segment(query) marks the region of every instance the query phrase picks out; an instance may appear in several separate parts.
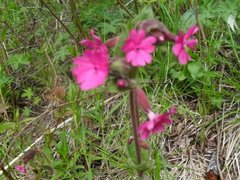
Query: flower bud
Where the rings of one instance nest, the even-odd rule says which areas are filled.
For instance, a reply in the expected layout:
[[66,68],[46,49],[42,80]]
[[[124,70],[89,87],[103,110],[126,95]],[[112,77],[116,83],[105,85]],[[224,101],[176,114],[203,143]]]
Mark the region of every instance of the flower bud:
[[120,89],[125,89],[128,85],[127,81],[123,79],[119,79],[118,81],[117,79],[117,87]]
[[143,108],[143,109],[147,114],[151,109],[151,107],[147,96],[143,90],[141,88],[137,87],[136,90],[136,97],[138,105]]
[[148,19],[150,20],[145,20],[138,23],[136,26],[137,29],[142,29],[150,36],[154,36],[157,40],[156,44],[161,44],[166,41],[176,42],[175,41],[176,36],[171,32],[169,31],[165,25],[161,22],[157,20],[153,19]]
[[119,40],[119,36],[115,36],[117,37],[114,37],[110,39],[109,39],[104,43],[108,48],[112,48],[113,47],[117,44]]

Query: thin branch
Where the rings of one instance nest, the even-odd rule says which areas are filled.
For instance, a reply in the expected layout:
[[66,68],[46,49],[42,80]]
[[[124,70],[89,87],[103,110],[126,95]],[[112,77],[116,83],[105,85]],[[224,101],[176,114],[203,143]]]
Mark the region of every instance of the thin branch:
[[14,179],[10,173],[6,171],[6,169],[2,166],[4,165],[0,164],[0,168],[4,175],[10,180],[14,180]]
[[134,18],[134,16],[132,14],[125,6],[122,2],[121,0],[117,0],[117,3],[127,12],[130,17]]
[[70,3],[70,6],[73,18],[73,21],[77,27],[82,39],[86,37],[86,34],[83,28],[81,23],[80,18],[77,13],[77,10],[76,5],[78,3],[74,0],[72,0],[68,3]]
[[135,7],[137,14],[139,12],[138,7],[137,0],[134,0]]
[[71,32],[66,26],[57,16],[56,14],[55,16],[55,14],[44,1],[45,0],[40,0],[43,5],[47,8],[50,13],[62,26],[68,33],[71,37],[73,39],[74,39],[75,42],[78,47],[80,46],[78,42],[75,38],[73,34]]

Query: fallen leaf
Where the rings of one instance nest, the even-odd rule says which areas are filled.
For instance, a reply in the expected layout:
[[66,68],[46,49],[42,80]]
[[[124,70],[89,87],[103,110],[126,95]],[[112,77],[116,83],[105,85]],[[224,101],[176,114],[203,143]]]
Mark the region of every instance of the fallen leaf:
[[6,110],[10,107],[6,104],[0,104],[0,113],[2,113],[6,112]]

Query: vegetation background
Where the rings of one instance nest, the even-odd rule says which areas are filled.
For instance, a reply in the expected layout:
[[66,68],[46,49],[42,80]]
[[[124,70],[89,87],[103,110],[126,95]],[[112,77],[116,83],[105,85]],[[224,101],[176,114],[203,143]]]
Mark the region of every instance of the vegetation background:
[[[169,108],[172,104],[176,104],[178,112],[173,124],[167,132],[155,137],[150,140],[153,151],[152,155],[156,165],[146,173],[153,179],[186,179],[193,180],[204,179],[210,168],[215,168],[222,179],[231,179],[235,180],[240,178],[240,118],[239,114],[240,102],[240,52],[240,31],[238,27],[240,16],[240,4],[238,0],[207,0],[203,1],[191,0],[95,0],[47,0],[35,0],[31,1],[21,0],[0,0],[0,152],[1,168],[7,165],[33,143],[32,153],[36,152],[34,159],[29,156],[19,158],[0,178],[5,179],[9,175],[16,179],[132,179],[136,176],[134,170],[128,166],[128,158],[126,152],[127,141],[131,134],[127,97],[127,93],[113,93],[109,87],[110,81],[103,87],[87,92],[82,92],[75,83],[71,74],[72,59],[83,51],[78,42],[87,37],[90,28],[94,28],[99,35],[105,40],[119,34],[123,26],[145,6],[151,5],[157,18],[176,34],[179,29],[185,30],[195,23],[202,27],[198,35],[199,44],[196,53],[192,54],[194,61],[185,66],[179,65],[172,53],[172,44],[167,44],[160,46],[155,54],[153,63],[140,71],[141,85],[147,93],[155,108],[155,112],[162,112]],[[31,159],[26,166],[29,172],[25,175],[21,175],[14,169],[15,165],[22,164],[27,157]],[[145,119],[143,114],[141,121]]]

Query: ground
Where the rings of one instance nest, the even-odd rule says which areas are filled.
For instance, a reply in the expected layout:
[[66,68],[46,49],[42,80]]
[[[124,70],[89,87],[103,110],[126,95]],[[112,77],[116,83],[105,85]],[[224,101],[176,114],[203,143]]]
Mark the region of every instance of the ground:
[[[164,23],[176,35],[180,29],[184,31],[193,24],[197,24],[201,28],[196,37],[198,41],[197,49],[191,54],[193,61],[184,66],[180,65],[172,53],[172,42],[157,47],[152,64],[139,70],[139,83],[148,96],[154,111],[160,113],[164,112],[174,104],[178,110],[173,119],[173,124],[164,132],[149,139],[155,166],[146,172],[146,179],[181,179],[192,180],[217,178],[229,180],[235,180],[240,178],[240,134],[239,115],[240,87],[239,30],[238,26],[240,17],[238,10],[240,6],[237,0],[229,1],[212,1],[204,2],[181,0],[172,1],[168,0],[151,1],[109,0],[96,1],[92,0],[84,1],[34,1],[28,2],[20,0],[12,1],[6,1],[0,0],[0,44],[0,150],[1,168],[6,170],[1,179],[13,178],[18,179],[130,179],[136,178],[136,173],[129,165],[126,146],[129,138],[132,134],[128,98],[128,91],[116,92],[112,89],[112,78],[108,79],[104,86],[97,89],[85,92],[80,90],[71,74],[72,62],[73,58],[81,54],[83,49],[79,44],[80,40],[88,37],[89,29],[93,28],[104,41],[121,33],[132,18],[137,17],[141,9],[147,6],[152,6],[155,18]],[[20,165],[29,160],[26,166],[28,173],[23,175],[15,170],[15,165]],[[140,110],[140,122],[146,120],[146,115]],[[115,54],[113,49],[111,55]]]

